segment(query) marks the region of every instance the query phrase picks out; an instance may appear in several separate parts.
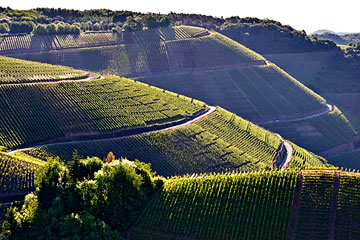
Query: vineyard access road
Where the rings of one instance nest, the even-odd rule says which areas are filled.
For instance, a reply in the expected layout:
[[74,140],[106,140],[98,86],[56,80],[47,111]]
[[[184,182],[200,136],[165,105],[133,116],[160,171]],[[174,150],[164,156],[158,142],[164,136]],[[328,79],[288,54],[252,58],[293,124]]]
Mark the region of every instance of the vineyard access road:
[[97,79],[104,79],[104,76],[91,72],[86,72],[88,73],[86,77],[82,77],[77,79],[70,79],[52,80],[43,80],[36,82],[24,82],[6,83],[0,84],[0,86],[4,86],[21,85],[31,85],[47,83],[53,83],[72,82],[76,82],[87,81]]
[[293,148],[290,143],[289,143],[283,139],[281,135],[276,133],[275,136],[276,136],[280,139],[282,144],[284,145],[285,151],[285,156],[283,160],[278,167],[278,168],[282,170],[286,170],[290,162],[291,158],[293,154]]
[[326,104],[326,106],[327,108],[323,111],[319,113],[314,114],[307,116],[299,118],[290,119],[286,120],[272,120],[264,122],[253,122],[256,124],[265,124],[280,123],[293,122],[305,120],[317,117],[328,113],[333,111],[334,110],[334,106],[329,104]]
[[[93,139],[89,139],[89,135],[78,136],[84,138],[79,140],[69,141],[64,140],[62,141],[54,142],[42,144],[30,147],[19,149],[14,150],[7,153],[13,155],[15,152],[28,150],[41,147],[55,145],[59,145],[75,143],[79,143],[99,141],[106,141],[130,137],[142,135],[143,133],[158,132],[162,131],[171,130],[185,126],[195,122],[196,121],[205,117],[216,111],[217,107],[213,106],[209,106],[205,105],[205,111],[199,115],[193,118],[188,119],[184,122],[178,123],[173,123],[169,122],[158,126],[154,131],[152,126],[145,127],[140,129],[141,131],[135,134],[134,134],[129,131],[124,134],[120,136],[111,137],[107,137],[101,138],[101,136],[105,134],[100,133],[91,135],[91,137],[95,136],[99,136],[99,138]],[[118,131],[115,132],[120,134],[122,130]],[[173,124],[170,126],[168,125]],[[109,134],[106,135],[109,136]]]

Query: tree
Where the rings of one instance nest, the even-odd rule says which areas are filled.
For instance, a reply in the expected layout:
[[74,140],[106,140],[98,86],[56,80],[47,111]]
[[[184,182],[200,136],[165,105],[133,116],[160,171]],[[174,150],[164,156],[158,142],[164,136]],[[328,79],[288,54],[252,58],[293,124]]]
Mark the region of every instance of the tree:
[[151,28],[155,28],[159,27],[159,25],[156,18],[151,15],[147,15],[142,19],[143,21],[143,25],[148,28],[151,29]]
[[35,35],[44,35],[48,34],[46,27],[46,25],[42,24],[38,24],[34,29],[32,33]]
[[31,21],[25,21],[21,22],[12,22],[10,30],[10,33],[26,33],[28,34],[32,32],[35,26],[35,24]]
[[165,180],[161,178],[154,178],[149,165],[137,161],[133,162],[126,159],[116,160],[109,163],[104,163],[97,157],[83,159],[75,152],[73,156],[73,161],[69,163],[69,167],[57,159],[49,159],[47,163],[39,169],[36,175],[36,193],[27,195],[23,204],[13,205],[8,209],[0,232],[9,239],[124,239],[128,228],[135,222],[147,201],[156,191],[156,186],[161,187]]

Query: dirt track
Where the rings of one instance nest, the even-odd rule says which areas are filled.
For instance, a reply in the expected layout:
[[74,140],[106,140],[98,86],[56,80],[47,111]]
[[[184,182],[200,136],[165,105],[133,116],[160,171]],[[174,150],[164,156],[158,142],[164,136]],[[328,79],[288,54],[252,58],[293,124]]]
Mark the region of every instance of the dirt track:
[[[163,128],[161,128],[161,126],[155,130],[146,131],[141,131],[140,133],[123,135],[119,137],[111,137],[92,139],[87,139],[71,141],[66,141],[52,142],[50,143],[37,145],[25,148],[13,150],[13,151],[8,152],[9,154],[13,154],[18,151],[23,151],[31,149],[36,148],[53,145],[58,145],[75,143],[79,143],[97,141],[107,141],[117,139],[125,138],[129,137],[138,136],[144,133],[157,132],[162,131],[171,130],[185,126],[190,124],[202,118],[207,116],[212,113],[218,109],[214,106],[206,106],[206,111],[198,116],[194,118],[190,119],[185,122],[179,123],[169,127],[167,124],[163,124]],[[149,129],[153,126],[148,126],[150,127],[145,127],[145,129]],[[84,138],[88,137],[89,136],[84,136]]]

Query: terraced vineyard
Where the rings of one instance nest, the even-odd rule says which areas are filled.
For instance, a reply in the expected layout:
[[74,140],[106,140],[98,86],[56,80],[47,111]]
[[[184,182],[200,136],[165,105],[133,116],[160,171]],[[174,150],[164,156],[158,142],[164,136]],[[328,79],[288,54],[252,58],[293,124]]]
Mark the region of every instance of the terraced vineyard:
[[169,90],[182,93],[188,96],[197,98],[210,104],[217,104],[236,113],[237,114],[252,121],[264,121],[278,119],[301,118],[305,113],[322,109],[325,100],[302,85],[274,65],[262,66],[231,68],[221,70],[207,71],[198,71],[190,73],[173,74],[158,76],[143,77],[137,78],[141,81]]
[[292,143],[291,144],[291,145],[293,149],[293,155],[289,165],[288,168],[295,169],[301,169],[315,167],[321,167],[325,165],[323,164],[327,164],[327,160],[308,151]]
[[34,191],[34,174],[42,162],[38,160],[32,160],[24,161],[24,158],[18,157],[14,157],[6,154],[0,153],[0,202],[9,202],[22,197],[30,191]]
[[118,77],[109,77],[104,79],[78,82],[42,83],[31,85],[14,85],[0,86],[0,124],[5,127],[0,128],[0,145],[12,148],[61,137],[70,137],[74,135],[88,135],[107,132],[131,127],[146,126],[171,121],[178,121],[203,109],[203,103],[180,95],[171,93],[131,80]]
[[339,145],[349,142],[353,137],[359,133],[340,110],[335,107],[333,111],[327,114],[318,117],[296,122],[286,122],[266,124],[262,124],[262,126],[272,131],[280,133],[285,138],[289,139],[298,145],[314,152],[318,153]]
[[[87,70],[102,72],[108,72],[123,76],[138,76],[150,74],[157,74],[163,72],[177,72],[188,71],[197,68],[218,68],[222,66],[230,64],[237,65],[261,65],[265,63],[264,58],[241,45],[224,36],[217,33],[211,33],[211,35],[203,34],[199,34],[204,36],[185,39],[178,37],[174,40],[156,40],[143,36],[139,44],[110,44],[100,47],[92,47],[72,49],[66,49],[54,51],[10,53],[6,53],[6,55],[18,58],[37,61],[54,64],[59,64]],[[132,33],[139,37],[147,33],[140,32]],[[187,27],[182,28],[187,30]]]
[[328,158],[329,162],[337,166],[341,166],[346,168],[359,169],[360,169],[360,165],[359,161],[360,157],[360,149],[356,149],[356,150],[348,152],[346,152],[340,155]]
[[189,176],[181,178],[173,178],[166,183],[162,191],[152,199],[138,220],[136,225],[127,236],[131,239],[170,239],[174,237],[182,239],[286,239],[288,223],[291,213],[291,204],[296,184],[297,171],[286,171],[284,172],[265,172],[241,174],[210,175],[198,176]]
[[360,230],[359,226],[360,220],[360,200],[359,189],[360,187],[359,174],[357,174],[346,172],[341,172],[340,179],[340,184],[337,203],[336,214],[336,227],[334,231],[334,235],[336,239],[360,239]]
[[[70,160],[75,149],[83,156],[98,156],[103,159],[111,150],[117,157],[124,156],[132,160],[137,159],[151,163],[153,169],[162,176],[178,175],[195,172],[199,173],[228,171],[238,169],[245,171],[251,170],[272,169],[280,144],[280,139],[274,135],[239,117],[220,108],[215,112],[189,125],[171,130],[148,133],[132,137],[67,144],[56,144],[24,151],[28,154],[45,160],[49,156],[59,156],[63,159]],[[303,165],[323,166],[322,159],[303,150],[301,155],[297,156],[297,161],[301,161]]]
[[330,218],[330,209],[335,173],[334,171],[326,171],[316,170],[314,171],[305,171],[303,175],[303,183],[301,192],[300,209],[306,209],[306,211],[299,211],[298,224],[296,235],[296,239],[328,239],[328,235]]
[[179,26],[172,28],[166,28],[152,29],[144,31],[132,32],[110,33],[87,33],[76,35],[54,35],[34,36],[28,35],[6,36],[0,37],[0,54],[12,53],[16,52],[35,51],[54,50],[59,49],[79,47],[87,47],[120,44],[140,44],[146,42],[154,42],[194,38],[208,34],[208,32],[204,29],[196,27],[191,27]]
[[73,69],[69,67],[57,66],[35,62],[5,57],[0,56],[0,84],[19,83],[50,81],[60,80],[75,79],[85,78],[89,75],[86,72],[78,70]]
[[313,169],[314,170],[290,171],[272,172],[238,173],[218,175],[214,174],[179,177],[175,177],[167,181],[161,192],[156,195],[148,204],[136,224],[128,233],[128,239],[271,239],[357,239],[359,235],[360,217],[358,208],[360,203],[358,190],[360,182],[360,174],[335,170]]

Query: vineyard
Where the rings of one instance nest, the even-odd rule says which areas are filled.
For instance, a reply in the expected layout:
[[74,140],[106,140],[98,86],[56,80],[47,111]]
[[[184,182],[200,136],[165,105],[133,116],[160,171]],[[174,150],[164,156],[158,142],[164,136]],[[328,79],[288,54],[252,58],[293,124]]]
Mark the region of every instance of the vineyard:
[[313,118],[301,121],[293,122],[263,124],[262,126],[272,131],[277,132],[285,138],[289,139],[296,144],[309,150],[317,153],[342,144],[349,142],[358,132],[344,114],[339,109],[335,107],[333,112]]
[[327,160],[308,151],[292,143],[291,144],[291,145],[293,149],[293,155],[289,165],[288,168],[295,169],[302,169],[312,167],[321,167],[325,165],[323,164],[327,164]]
[[329,162],[337,166],[341,166],[347,168],[360,169],[360,165],[359,161],[360,157],[360,149],[356,149],[356,150],[348,152],[346,152],[340,155],[328,158]]
[[73,69],[69,67],[57,66],[35,62],[5,57],[0,56],[0,84],[17,83],[35,82],[48,81],[60,80],[75,79],[85,78],[89,75],[87,73],[82,71]]
[[209,69],[229,65],[261,65],[265,63],[264,58],[241,45],[217,33],[196,38],[159,41],[152,41],[150,36],[146,42],[146,30],[143,34],[141,31],[134,34],[143,35],[141,43],[133,44],[112,44],[100,47],[93,47],[70,49],[66,48],[60,51],[27,52],[15,53],[9,53],[6,55],[18,58],[43,62],[54,64],[59,64],[93,71],[106,72],[117,74],[121,76],[132,76],[130,77],[167,72],[179,72],[193,70],[196,68],[202,68]]
[[340,179],[340,183],[336,213],[336,218],[335,239],[360,239],[360,211],[359,213],[360,205],[360,197],[358,189],[360,188],[360,179],[359,174],[357,174],[346,172],[341,172]]
[[207,30],[197,27],[180,26],[172,28],[167,28],[151,29],[143,31],[133,32],[109,33],[86,33],[78,35],[54,35],[34,36],[28,35],[6,36],[0,37],[0,54],[3,54],[26,51],[39,51],[54,50],[70,48],[101,46],[125,44],[138,44],[150,42],[157,42],[201,37],[209,34]]
[[169,92],[127,79],[114,76],[99,80],[76,82],[64,82],[48,84],[22,85],[14,85],[0,86],[0,121],[1,125],[0,132],[0,145],[12,148],[61,137],[70,137],[74,135],[84,135],[100,133],[140,126],[147,126],[172,121],[178,121],[203,109],[203,103]]
[[[128,239],[272,239],[358,239],[360,235],[359,227],[360,221],[358,210],[360,205],[358,189],[360,185],[360,174],[334,170],[319,169],[317,170],[304,170],[300,172],[292,170],[278,172],[274,171],[267,172],[195,175],[180,177],[174,177],[167,181],[161,192],[156,195],[148,204],[136,224],[128,233]],[[300,191],[298,211],[293,211],[295,206],[297,191]],[[295,235],[291,236],[292,231]]]
[[182,239],[286,239],[287,228],[291,212],[291,204],[297,179],[297,171],[287,171],[283,172],[265,172],[238,174],[191,176],[180,178],[174,178],[168,181],[161,192],[149,203],[129,235],[129,239],[173,239],[172,235]]
[[[218,107],[217,111],[189,125],[171,130],[148,133],[131,137],[87,142],[63,144],[56,144],[24,151],[28,154],[44,160],[48,157],[59,155],[63,160],[70,160],[75,149],[83,156],[97,156],[104,159],[110,150],[118,157],[122,156],[132,160],[136,159],[151,163],[152,169],[162,176],[180,175],[194,172],[199,173],[228,171],[237,169],[243,171],[267,169],[272,169],[280,144],[280,139],[274,135],[239,117]],[[297,160],[305,166],[322,166],[323,162],[303,149]]]
[[308,89],[274,65],[260,66],[231,68],[214,71],[199,71],[188,73],[143,77],[137,78],[141,81],[162,88],[181,93],[187,96],[194,97],[210,104],[216,104],[238,114],[243,117],[256,122],[277,119],[285,119],[293,117],[302,117],[304,113],[318,110],[323,108],[325,100]]
[[[22,197],[30,191],[34,190],[34,174],[38,168],[42,163],[41,161],[37,160],[24,161],[24,157],[17,157],[11,156],[0,152],[0,202],[8,202],[18,198],[19,196]],[[34,158],[28,157],[32,159]]]

